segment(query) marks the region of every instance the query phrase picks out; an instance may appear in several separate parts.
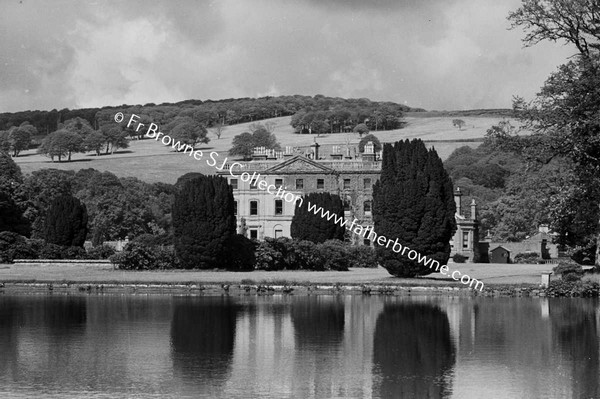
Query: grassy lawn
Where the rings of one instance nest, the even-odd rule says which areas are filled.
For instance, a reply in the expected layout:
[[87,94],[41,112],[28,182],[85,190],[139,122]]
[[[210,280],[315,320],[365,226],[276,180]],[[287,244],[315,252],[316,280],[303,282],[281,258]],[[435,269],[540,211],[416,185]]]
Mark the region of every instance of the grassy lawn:
[[[208,174],[214,173],[214,168],[208,166],[204,160],[197,161],[190,157],[176,152],[153,140],[132,140],[128,149],[109,155],[95,156],[90,153],[73,155],[73,162],[54,162],[30,149],[15,159],[25,174],[44,168],[54,168],[66,170],[76,170],[92,168],[102,171],[109,171],[121,177],[133,176],[148,182],[160,182],[174,183],[179,176],[189,172],[198,172]],[[445,140],[445,142],[432,142],[426,144],[434,145],[442,159],[446,159],[454,149],[466,145],[477,147],[480,142],[457,142],[452,140],[483,138],[488,128],[503,118],[499,117],[462,117],[467,126],[460,131],[452,125],[452,116],[428,117],[406,116],[407,125],[404,129],[382,132],[372,132],[383,142],[392,142],[403,139],[421,138],[425,140]],[[267,120],[275,123],[274,132],[282,146],[293,146],[297,147],[308,146],[314,142],[316,135],[299,135],[294,133],[290,123],[291,117],[281,117]],[[204,152],[217,151],[220,155],[219,159],[225,159],[234,136],[248,130],[248,124],[241,124],[227,127],[219,140],[210,132],[211,143],[198,148]],[[345,145],[347,138],[353,144],[358,144],[358,135],[351,133],[321,135],[317,140],[322,146]]]
[[[448,285],[463,286],[449,277],[436,273],[424,277],[412,279],[402,279],[393,277],[384,268],[371,269],[355,268],[347,272],[280,271],[276,272],[257,271],[251,272],[201,271],[125,271],[115,270],[109,265],[73,264],[50,264],[46,265],[30,264],[0,265],[0,282],[63,282],[61,281],[88,283],[176,283],[196,282],[201,283],[225,283],[240,284],[244,280],[251,280],[255,282],[269,282],[284,281],[302,283],[335,284],[354,284],[371,283],[422,286]],[[513,284],[540,284],[542,271],[551,271],[552,265],[486,264],[450,264],[450,273],[455,270],[484,282],[485,286]]]

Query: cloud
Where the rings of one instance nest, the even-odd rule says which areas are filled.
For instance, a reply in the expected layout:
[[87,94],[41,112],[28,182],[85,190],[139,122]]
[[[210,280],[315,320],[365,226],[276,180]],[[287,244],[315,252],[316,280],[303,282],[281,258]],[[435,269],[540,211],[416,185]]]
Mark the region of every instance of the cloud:
[[257,0],[250,2],[238,0],[169,2],[157,1],[47,1],[0,2],[0,111],[101,106],[123,104],[240,97],[261,95],[298,94],[358,97],[394,101],[428,109],[451,109],[509,107],[514,94],[533,96],[550,72],[573,51],[551,43],[523,50],[520,40],[523,32],[507,30],[506,14],[520,5],[519,0],[500,2],[489,0],[383,0],[377,1]]

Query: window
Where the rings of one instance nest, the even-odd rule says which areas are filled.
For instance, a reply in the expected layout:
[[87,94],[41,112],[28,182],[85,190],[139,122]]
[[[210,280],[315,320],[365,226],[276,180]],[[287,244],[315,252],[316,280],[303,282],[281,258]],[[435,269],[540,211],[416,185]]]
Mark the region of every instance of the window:
[[303,179],[296,179],[296,189],[299,190],[304,188]]
[[351,188],[351,179],[344,179],[343,182],[343,189],[348,190]]
[[364,189],[371,189],[372,187],[371,179],[369,178],[365,178],[364,181]]
[[324,179],[317,179],[317,189],[324,189]]
[[283,213],[283,200],[275,200],[275,215],[282,215]]
[[254,201],[250,201],[250,215],[258,215],[258,201],[252,200]]
[[365,246],[369,246],[371,245],[371,241],[370,240],[365,238],[363,241],[363,243]]
[[238,189],[238,179],[231,179],[230,178],[229,183],[232,187],[234,189]]
[[234,212],[234,216],[237,216],[238,210],[238,202],[234,200],[233,204]]
[[275,180],[275,187],[278,188],[283,186],[283,180],[284,179],[278,178],[276,179]]
[[351,202],[349,200],[345,200],[347,201],[344,201],[344,211],[350,211],[351,209]]
[[366,215],[371,213],[371,201],[365,201],[363,205],[363,209]]
[[250,184],[250,188],[251,190],[258,189],[257,185],[258,181],[258,178],[251,180]]
[[465,249],[469,248],[469,233],[467,232],[463,232],[462,238],[463,240],[463,244],[462,242],[463,249]]
[[250,234],[250,238],[256,240],[258,239],[258,230],[256,229],[251,229],[249,230]]
[[283,230],[281,229],[275,229],[275,238],[279,238],[283,236]]

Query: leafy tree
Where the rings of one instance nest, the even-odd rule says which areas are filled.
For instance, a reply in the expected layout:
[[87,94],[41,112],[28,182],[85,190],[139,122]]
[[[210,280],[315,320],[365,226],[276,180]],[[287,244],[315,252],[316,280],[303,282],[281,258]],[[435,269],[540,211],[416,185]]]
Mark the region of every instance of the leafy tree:
[[166,130],[170,131],[170,135],[173,139],[194,147],[199,143],[207,144],[210,140],[207,136],[208,133],[206,128],[203,124],[196,122],[192,117],[178,117],[171,123],[167,125]]
[[344,206],[340,197],[336,194],[324,193],[309,193],[303,197],[303,202],[297,201],[294,214],[291,225],[291,237],[296,240],[307,240],[316,243],[322,243],[330,239],[344,240],[345,228],[334,222],[334,219],[329,220],[320,214],[316,214],[308,209],[309,205],[312,206],[321,207],[325,212],[329,211],[329,215],[335,214],[335,217],[344,217]]
[[[452,183],[435,149],[427,150],[422,140],[409,140],[384,145],[381,177],[373,189],[373,209],[374,231],[394,241],[397,237],[399,243],[444,265],[448,261],[450,250],[450,241],[456,228],[455,217],[455,206]],[[390,248],[378,246],[376,250],[380,264],[388,270],[392,275],[400,277],[412,277],[431,273],[432,269],[414,260],[410,260],[407,255],[395,252]]]
[[39,238],[44,236],[45,226],[45,217],[48,211],[50,204],[57,198],[66,195],[71,195],[74,176],[74,172],[54,169],[43,169],[33,172],[24,180],[24,190],[29,198],[28,202],[28,206],[25,212],[25,217],[32,222],[32,237]]
[[45,240],[49,243],[64,246],[83,246],[87,233],[87,227],[88,217],[86,207],[76,198],[70,195],[66,195],[56,198],[50,205],[45,220]]
[[260,127],[252,133],[245,132],[234,137],[232,143],[232,147],[229,151],[229,155],[240,155],[244,157],[244,159],[248,159],[252,156],[254,148],[259,147],[264,147],[268,149],[274,149],[279,150],[280,146],[274,134],[268,132],[264,127]]
[[[522,6],[508,16],[513,28],[520,27],[527,32],[523,40],[526,46],[531,46],[543,41],[561,41],[574,46],[578,52],[548,78],[537,97],[529,103],[519,97],[514,104],[525,126],[535,134],[521,137],[517,134],[495,134],[507,147],[519,151],[530,163],[547,164],[556,158],[565,157],[572,161],[576,178],[571,190],[564,190],[559,196],[565,196],[556,202],[571,207],[580,205],[568,199],[572,192],[578,192],[586,198],[598,198],[600,193],[600,125],[600,35],[598,24],[599,4],[594,0],[524,0]],[[600,220],[593,231],[596,241],[600,243]],[[563,215],[582,213],[572,208],[558,212]],[[600,251],[596,255],[596,266],[600,268]],[[587,205],[585,200],[581,209],[585,209]]]
[[6,153],[0,152],[0,190],[4,191],[12,196],[15,192],[18,186],[20,186],[23,182],[23,178],[22,173],[20,168],[10,156]]
[[359,137],[362,137],[363,134],[365,134],[369,133],[369,129],[367,125],[363,123],[356,125],[353,130],[354,132],[359,134]]
[[460,119],[453,119],[452,122],[453,126],[458,128],[460,131],[466,125],[465,121]]
[[112,154],[118,149],[123,149],[129,147],[129,143],[127,139],[127,132],[118,124],[113,123],[111,124],[103,125],[100,130],[105,139],[106,150],[105,154],[111,153]]
[[95,152],[97,156],[100,156],[106,142],[106,138],[101,132],[97,131],[93,131],[84,138],[83,145],[85,151],[91,151]]
[[23,217],[23,212],[17,205],[13,199],[7,192],[0,191],[0,232],[7,231],[13,232],[25,236],[29,236],[31,231],[29,221]]
[[174,242],[176,253],[183,267],[187,269],[196,268],[212,268],[223,266],[223,261],[227,258],[228,252],[235,250],[228,245],[236,233],[236,224],[233,205],[234,201],[233,192],[225,179],[217,176],[202,176],[186,181],[180,191],[176,192],[173,207]]
[[372,142],[374,147],[374,152],[378,152],[382,150],[382,146],[379,140],[375,135],[371,134],[368,134],[362,138],[358,144],[359,152],[363,153],[364,151],[364,147],[368,142]]
[[12,151],[12,157],[18,157],[21,151],[28,150],[31,144],[32,139],[37,133],[37,129],[33,126],[27,122],[23,122],[19,127],[15,127],[11,128],[8,132],[8,142],[9,146]]
[[38,152],[51,158],[54,163],[54,157],[58,157],[60,163],[65,156],[70,161],[73,153],[84,152],[83,139],[79,134],[65,130],[59,130],[52,133],[45,138],[38,150]]
[[249,159],[251,156],[255,147],[254,140],[252,134],[248,132],[245,132],[235,136],[232,141],[232,147],[229,151],[229,155],[241,155],[245,159]]
[[83,138],[94,131],[89,121],[80,117],[76,117],[71,119],[66,120],[63,124],[59,124],[59,130],[65,130],[79,135]]

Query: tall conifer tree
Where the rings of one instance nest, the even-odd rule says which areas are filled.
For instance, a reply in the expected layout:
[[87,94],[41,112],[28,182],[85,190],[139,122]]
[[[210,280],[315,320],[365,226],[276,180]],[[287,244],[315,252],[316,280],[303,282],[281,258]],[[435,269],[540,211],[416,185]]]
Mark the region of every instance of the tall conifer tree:
[[[378,235],[382,235],[392,240],[398,239],[401,244],[443,264],[447,263],[450,252],[450,241],[456,229],[455,214],[455,206],[452,182],[445,170],[441,160],[434,149],[427,150],[422,140],[406,140],[397,142],[393,145],[385,143],[383,151],[382,171],[380,179],[374,186],[373,193],[374,202],[373,209],[374,229]],[[412,277],[429,274],[434,271],[416,260],[411,260],[404,254],[394,252],[391,248],[377,246],[378,262],[393,275],[400,277]]]
[[71,195],[62,195],[53,200],[50,205],[47,212],[44,226],[45,240],[50,243],[65,246],[78,246],[82,247],[85,241],[88,230],[88,215],[86,206],[77,199]]
[[172,211],[174,234],[174,241],[176,253],[184,268],[204,268],[227,267],[228,251],[235,250],[234,248],[228,249],[236,233],[236,220],[234,214],[234,199],[232,189],[224,178],[217,176],[199,176],[184,180],[180,190],[176,193]]
[[317,243],[321,243],[327,240],[332,239],[344,240],[345,229],[334,222],[334,218],[328,220],[327,217],[323,217],[320,211],[316,214],[308,209],[309,204],[322,208],[324,212],[329,211],[329,215],[334,214],[338,217],[344,217],[344,206],[340,197],[336,194],[324,193],[311,193],[304,196],[302,202],[298,201],[296,203],[295,213],[292,220],[291,229],[291,235],[293,239],[300,240],[308,240]]

